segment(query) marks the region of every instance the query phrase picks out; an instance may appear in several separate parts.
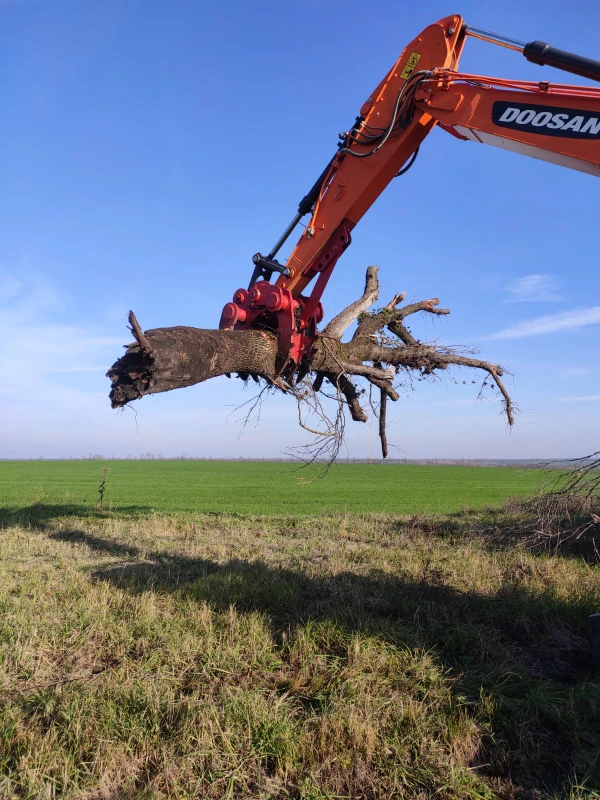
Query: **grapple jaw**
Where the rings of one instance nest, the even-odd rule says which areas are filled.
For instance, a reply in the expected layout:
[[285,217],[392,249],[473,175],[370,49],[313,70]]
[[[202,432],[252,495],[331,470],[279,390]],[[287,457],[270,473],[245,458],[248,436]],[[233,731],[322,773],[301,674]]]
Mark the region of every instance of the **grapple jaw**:
[[310,304],[309,298],[302,296],[294,298],[289,290],[263,280],[254,284],[250,290],[238,289],[234,294],[232,302],[226,304],[223,309],[219,329],[238,330],[260,329],[278,334],[279,340],[278,372],[281,374],[297,367],[305,354],[309,351],[317,335],[317,326],[323,318],[323,308],[321,303],[317,302],[309,319],[303,312]]
[[[234,293],[233,300],[223,308],[219,328],[235,330],[261,329],[278,334],[279,347],[278,374],[291,375],[300,364],[302,359],[310,350],[317,336],[317,325],[322,321],[324,314],[321,297],[338,259],[350,244],[352,224],[344,220],[332,237],[327,247],[317,254],[311,262],[296,273],[293,268],[283,267],[288,274],[282,274],[277,283],[272,284],[267,280],[254,281],[254,274],[249,289],[239,289]],[[316,281],[309,297],[299,294],[299,288],[293,284],[299,276],[305,278],[304,285],[316,277]]]

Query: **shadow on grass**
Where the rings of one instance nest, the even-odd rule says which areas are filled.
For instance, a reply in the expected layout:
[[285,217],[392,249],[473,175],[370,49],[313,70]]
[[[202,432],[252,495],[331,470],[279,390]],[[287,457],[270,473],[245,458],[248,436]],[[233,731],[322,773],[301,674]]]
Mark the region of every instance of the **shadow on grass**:
[[98,552],[104,553],[115,556],[121,555],[127,557],[133,557],[139,554],[139,548],[132,545],[122,544],[113,540],[95,536],[79,530],[60,530],[58,531],[52,531],[48,534],[51,539],[70,543],[83,544]]
[[[549,592],[534,596],[518,583],[523,576],[513,575],[510,582],[493,596],[461,591],[444,584],[444,575],[427,568],[419,579],[373,571],[368,577],[345,571],[330,577],[314,577],[300,571],[233,559],[225,564],[158,551],[145,556],[144,561],[95,570],[92,577],[135,593],[152,591],[176,593],[221,611],[233,605],[241,613],[259,612],[266,617],[276,640],[307,621],[332,622],[345,632],[381,637],[395,646],[432,652],[456,680],[455,690],[476,708],[484,694],[493,696],[493,708],[489,720],[494,733],[485,742],[489,778],[512,782],[523,789],[519,797],[534,796],[536,791],[563,790],[575,774],[586,778],[589,787],[600,788],[600,768],[597,743],[600,739],[600,687],[590,672],[590,645],[586,619],[595,610],[584,603],[563,603]],[[103,552],[114,552],[114,543],[76,532],[71,538]],[[124,547],[127,556],[140,555],[135,547]],[[67,532],[59,538],[69,540]]]
[[[282,630],[309,620],[334,620],[349,629],[398,631],[402,644],[414,647],[434,648],[459,671],[489,662],[519,668],[523,676],[548,678],[564,684],[572,684],[586,678],[590,668],[590,645],[586,620],[595,610],[587,605],[562,602],[549,595],[533,595],[518,584],[525,575],[516,573],[501,591],[492,596],[460,591],[443,583],[443,577],[434,570],[425,570],[419,581],[373,570],[367,577],[344,571],[328,578],[309,576],[302,572],[234,559],[222,564],[208,560],[156,552],[148,555],[145,561],[112,566],[95,571],[92,577],[138,592],[152,590],[184,593],[222,610],[234,604],[240,611],[268,614],[274,630]],[[76,531],[51,535],[64,541],[84,542],[98,551],[133,556],[140,554],[137,549]]]
[[[111,506],[103,508],[90,504],[67,504],[35,503],[27,506],[0,506],[0,528],[18,525],[38,528],[44,531],[46,523],[62,518],[99,519],[118,518],[131,519],[156,514],[162,517],[173,516],[189,517],[194,511],[158,511],[153,507],[141,505],[133,505]],[[242,512],[203,509],[198,509],[197,513],[204,517],[216,519],[222,518],[246,520],[250,517],[261,518],[262,515]],[[290,515],[281,514],[281,517],[288,519]],[[276,515],[265,515],[270,518]]]
[[512,551],[516,549],[526,550],[535,554],[543,554],[585,561],[590,564],[600,564],[600,516],[594,513],[600,506],[594,509],[581,508],[576,497],[569,508],[561,509],[559,513],[553,508],[545,509],[540,497],[529,498],[511,498],[498,508],[466,509],[439,517],[428,515],[416,515],[392,523],[392,529],[400,534],[410,530],[414,533],[431,534],[448,539],[475,539],[489,551]]
[[91,505],[75,504],[52,504],[37,503],[27,506],[8,506],[0,507],[0,528],[18,525],[36,527],[41,530],[45,530],[45,524],[53,520],[66,517],[71,517],[91,519],[105,519],[115,515],[122,517],[137,517],[152,513],[153,509],[147,506],[130,505],[112,509],[102,509]]
[[[346,571],[319,578],[300,570],[235,559],[223,563],[161,551],[145,552],[138,547],[78,530],[48,530],[48,520],[68,516],[103,518],[109,513],[79,506],[36,506],[0,513],[0,525],[25,519],[53,539],[87,546],[100,553],[121,556],[128,562],[94,570],[91,577],[133,593],[156,592],[175,593],[219,611],[235,606],[239,613],[259,612],[266,618],[276,642],[307,621],[333,623],[344,633],[380,637],[394,646],[432,652],[455,682],[455,691],[480,718],[482,697],[493,697],[481,724],[489,724],[493,733],[483,738],[489,778],[517,786],[522,793],[499,792],[504,797],[541,797],[564,790],[576,777],[592,789],[600,790],[600,685],[590,671],[590,641],[586,617],[597,610],[585,600],[566,602],[556,597],[550,585],[535,595],[525,587],[531,566],[525,563],[507,575],[504,585],[493,595],[459,590],[447,585],[443,571],[425,566],[419,578],[403,573],[392,575],[374,569],[368,576]],[[145,511],[134,505],[128,509],[133,517]],[[452,528],[446,535],[461,535]],[[292,686],[281,690],[293,694]],[[437,526],[434,533],[445,535]],[[310,705],[311,698],[301,698]]]

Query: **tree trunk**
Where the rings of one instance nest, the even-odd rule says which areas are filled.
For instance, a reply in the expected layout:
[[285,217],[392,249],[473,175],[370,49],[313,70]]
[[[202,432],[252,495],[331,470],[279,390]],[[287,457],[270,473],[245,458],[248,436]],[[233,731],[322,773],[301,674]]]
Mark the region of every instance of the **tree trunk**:
[[[397,400],[399,396],[393,385],[395,376],[401,370],[428,375],[453,365],[483,370],[499,390],[509,424],[514,422],[512,402],[501,380],[503,371],[499,366],[463,355],[435,344],[419,342],[404,325],[406,317],[421,312],[434,315],[446,315],[450,311],[439,308],[436,298],[400,306],[405,294],[396,295],[388,305],[374,313],[366,313],[378,296],[377,267],[368,267],[364,295],[333,319],[324,329],[295,375],[285,381],[276,371],[278,341],[276,335],[261,331],[236,331],[200,329],[180,326],[142,331],[133,313],[129,318],[135,341],[107,373],[112,382],[110,398],[114,409],[147,395],[190,386],[224,374],[235,373],[246,380],[251,376],[295,396],[299,403],[320,393],[325,379],[335,387],[340,405],[349,410],[353,421],[367,421],[367,415],[360,403],[357,387],[350,377],[363,379],[380,390],[380,433],[384,457],[387,452],[385,433],[386,399]],[[347,342],[340,341],[344,333],[357,319],[358,324],[352,339]],[[303,376],[313,374],[312,384],[308,384]]]
[[[128,346],[127,351],[110,369],[107,374],[113,383],[110,397],[113,408],[118,408],[142,396],[190,386],[224,374],[243,373],[260,375],[269,380],[275,380],[275,361],[277,353],[277,340],[274,335],[256,331],[224,331],[178,326],[145,331],[144,335]],[[135,333],[134,317],[129,315]]]

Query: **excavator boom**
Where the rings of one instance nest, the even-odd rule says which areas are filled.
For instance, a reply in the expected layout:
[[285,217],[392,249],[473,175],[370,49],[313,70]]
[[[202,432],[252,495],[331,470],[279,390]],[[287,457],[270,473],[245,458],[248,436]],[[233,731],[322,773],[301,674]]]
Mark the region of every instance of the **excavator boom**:
[[598,176],[600,176],[600,88],[543,83],[531,83],[502,80],[488,77],[438,71],[435,79],[415,97],[415,105],[420,108],[427,108],[441,127],[459,138],[487,144]]
[[[279,336],[279,371],[290,377],[314,342],[323,313],[320,299],[338,259],[351,242],[351,231],[391,181],[411,167],[423,140],[436,124],[460,139],[489,144],[600,176],[600,88],[514,81],[465,74],[457,71],[459,59],[468,35],[521,52],[527,59],[600,81],[600,63],[562,51],[542,42],[523,43],[466,26],[460,16],[453,15],[429,26],[404,49],[398,60],[363,105],[351,129],[340,135],[338,150],[309,193],[301,200],[296,216],[267,256],[257,253],[253,258],[255,267],[248,289],[239,289],[223,310],[220,328],[259,328],[276,331]],[[304,214],[312,216],[285,265],[276,260],[276,255]],[[310,296],[302,295],[311,282],[315,281]],[[280,273],[276,283],[269,282],[274,272]]]

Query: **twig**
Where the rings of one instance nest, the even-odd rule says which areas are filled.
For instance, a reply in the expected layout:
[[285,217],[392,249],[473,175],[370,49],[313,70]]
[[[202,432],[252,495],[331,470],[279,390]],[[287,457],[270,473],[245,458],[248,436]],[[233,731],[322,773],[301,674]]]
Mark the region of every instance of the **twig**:
[[135,337],[138,343],[148,355],[153,355],[153,350],[147,338],[142,331],[134,312],[130,310],[128,319],[131,327],[131,330]]

